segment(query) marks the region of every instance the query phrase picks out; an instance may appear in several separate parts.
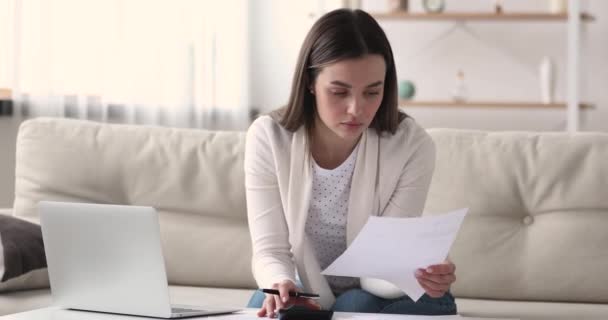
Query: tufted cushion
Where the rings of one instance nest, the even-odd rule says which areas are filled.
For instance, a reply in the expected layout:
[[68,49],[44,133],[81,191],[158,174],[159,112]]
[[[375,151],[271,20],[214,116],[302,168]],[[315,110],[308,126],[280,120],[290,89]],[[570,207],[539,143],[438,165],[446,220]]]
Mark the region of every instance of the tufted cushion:
[[45,268],[47,267],[42,237],[41,226],[9,215],[0,215],[0,256],[0,267],[2,271],[0,282],[4,285],[7,280],[16,278],[34,270]]
[[78,120],[39,118],[23,122],[18,133],[14,215],[37,222],[36,204],[41,200],[143,205],[152,206],[159,209],[164,252],[169,280],[171,284],[250,288],[256,286],[250,271],[251,248],[247,225],[244,187],[243,158],[245,134],[198,130],[122,125],[110,125]]
[[608,239],[608,161],[608,134],[592,133],[580,133],[572,135],[565,133],[494,133],[440,129],[429,130],[437,146],[436,169],[424,212],[439,213],[455,208],[470,207],[469,214],[450,254],[457,266],[457,282],[453,289],[455,295],[461,297],[496,299],[590,302],[608,302]]

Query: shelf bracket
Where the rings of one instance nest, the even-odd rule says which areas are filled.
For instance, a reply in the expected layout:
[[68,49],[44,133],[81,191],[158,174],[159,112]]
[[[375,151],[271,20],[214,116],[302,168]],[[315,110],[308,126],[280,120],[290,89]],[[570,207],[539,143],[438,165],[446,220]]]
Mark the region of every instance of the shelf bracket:
[[494,44],[483,37],[464,21],[456,21],[448,28],[447,28],[427,42],[425,45],[417,49],[415,53],[408,56],[406,61],[415,61],[419,56],[433,48],[436,44],[445,39],[459,30],[473,39],[478,43],[509,60],[513,61],[521,67],[529,76],[536,77],[536,73],[531,71],[531,67],[511,52]]

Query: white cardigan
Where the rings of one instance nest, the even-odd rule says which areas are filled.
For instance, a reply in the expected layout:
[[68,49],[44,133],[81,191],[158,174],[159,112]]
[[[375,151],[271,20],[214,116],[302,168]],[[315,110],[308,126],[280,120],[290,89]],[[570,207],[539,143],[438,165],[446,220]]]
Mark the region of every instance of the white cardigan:
[[[334,304],[335,298],[321,271],[310,243],[305,233],[305,225],[308,214],[312,184],[312,166],[305,127],[301,126],[295,133],[285,129],[269,116],[261,116],[251,125],[247,134],[244,167],[248,217],[253,249],[252,265],[254,277],[260,287],[270,288],[273,284],[287,279],[295,282],[295,271],[296,267],[305,290],[321,294],[321,306],[328,309]],[[405,118],[399,125],[395,134],[385,133],[379,136],[374,128],[366,129],[361,138],[351,185],[347,223],[347,244],[351,243],[370,216],[414,217],[422,214],[435,163],[435,146],[430,136],[410,118]]]

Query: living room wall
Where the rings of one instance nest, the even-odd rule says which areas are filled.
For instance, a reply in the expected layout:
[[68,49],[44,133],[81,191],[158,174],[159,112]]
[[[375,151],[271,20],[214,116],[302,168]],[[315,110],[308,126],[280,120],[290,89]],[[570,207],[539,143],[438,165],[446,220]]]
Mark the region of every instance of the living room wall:
[[[566,94],[566,64],[567,26],[565,22],[471,22],[466,25],[483,40],[481,42],[460,29],[420,52],[433,38],[453,26],[453,22],[403,21],[380,21],[393,47],[399,78],[413,80],[417,88],[416,98],[423,100],[449,100],[458,69],[464,69],[470,100],[499,100],[540,101],[538,71],[541,58],[546,55],[552,58],[556,66],[557,76],[556,100],[564,101]],[[265,112],[284,104],[288,96],[294,67],[299,48],[314,19],[308,15],[315,11],[316,2],[312,1],[307,5],[289,6],[278,0],[256,1],[252,19],[252,104]],[[597,109],[581,114],[581,130],[608,131],[608,95],[604,92],[608,79],[608,16],[608,2],[600,0],[582,0],[582,8],[596,17],[596,21],[585,24],[581,36],[581,96],[584,101],[592,102]],[[563,130],[565,126],[565,110],[460,108],[452,109],[410,107],[405,110],[426,127],[447,127],[498,130]],[[447,11],[492,11],[493,1],[481,0],[447,1]],[[548,0],[517,1],[502,1],[505,11],[548,11]],[[386,2],[365,0],[361,2],[364,10],[381,11]],[[422,11],[420,1],[409,1],[412,11]]]
[[[405,59],[431,39],[451,26],[450,22],[381,22],[393,46],[399,77],[413,80],[417,85],[417,99],[447,99],[454,82],[456,70],[463,67],[471,98],[539,100],[538,65],[542,56],[549,54],[557,65],[557,100],[565,98],[566,24],[561,22],[541,23],[509,23],[495,22],[473,23],[469,26],[485,41],[479,42],[459,30],[411,60]],[[289,93],[292,75],[301,42],[315,19],[309,15],[317,9],[318,1],[255,0],[251,2],[250,75],[250,89],[251,105],[265,112],[285,104]],[[582,34],[583,46],[581,88],[583,100],[594,103],[597,108],[582,115],[581,129],[587,131],[608,131],[608,95],[605,90],[608,78],[608,0],[583,0],[583,8],[597,17],[594,22],[586,24]],[[563,130],[565,123],[565,110],[508,110],[408,108],[407,112],[425,127],[447,127],[498,130]],[[19,123],[11,118],[0,118],[0,207],[11,207],[14,194],[15,140]],[[481,0],[455,1],[448,0],[448,10],[489,10],[493,1]],[[508,0],[503,2],[506,10],[546,10],[547,0],[520,1]],[[363,9],[380,9],[382,1],[363,1]],[[410,1],[413,10],[420,10],[420,1]],[[325,1],[330,6],[341,1]]]

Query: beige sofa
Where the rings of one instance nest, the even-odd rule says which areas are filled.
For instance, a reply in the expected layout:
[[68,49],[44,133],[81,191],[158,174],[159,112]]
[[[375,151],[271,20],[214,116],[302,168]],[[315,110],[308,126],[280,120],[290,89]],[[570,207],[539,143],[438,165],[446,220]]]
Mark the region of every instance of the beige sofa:
[[[475,316],[608,318],[608,195],[608,135],[595,133],[566,134],[562,133],[497,133],[435,129],[430,131],[438,150],[436,169],[425,211],[432,214],[469,206],[470,212],[450,254],[457,267],[458,280],[453,288],[460,314]],[[124,204],[152,205],[160,211],[163,246],[173,303],[225,306],[245,306],[255,287],[250,268],[251,248],[247,225],[242,163],[245,138],[244,133],[101,124],[74,120],[41,118],[24,122],[20,128],[17,144],[16,193],[12,215],[37,222],[36,203],[41,200],[56,200]],[[0,285],[0,315],[50,305],[49,288],[33,289],[49,285],[44,268]],[[7,288],[23,290],[6,292]]]

